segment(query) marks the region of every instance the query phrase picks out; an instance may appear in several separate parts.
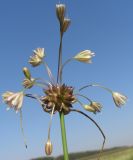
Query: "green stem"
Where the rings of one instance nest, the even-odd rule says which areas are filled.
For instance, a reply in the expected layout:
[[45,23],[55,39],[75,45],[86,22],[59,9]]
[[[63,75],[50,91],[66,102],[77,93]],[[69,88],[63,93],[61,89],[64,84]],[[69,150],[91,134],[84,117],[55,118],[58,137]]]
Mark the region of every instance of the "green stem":
[[61,129],[62,137],[62,141],[64,156],[64,160],[69,160],[68,151],[67,145],[66,132],[65,126],[64,113],[62,112],[58,113],[60,114],[60,121]]
[[[61,133],[62,137],[62,143],[64,155],[64,160],[69,160],[68,150],[67,145],[66,134],[65,125],[64,114],[63,112],[59,112],[60,118]],[[61,86],[62,82],[62,46],[63,32],[61,31],[61,27],[62,27],[60,23],[60,42],[59,51],[58,66],[57,80],[57,84],[60,84]]]

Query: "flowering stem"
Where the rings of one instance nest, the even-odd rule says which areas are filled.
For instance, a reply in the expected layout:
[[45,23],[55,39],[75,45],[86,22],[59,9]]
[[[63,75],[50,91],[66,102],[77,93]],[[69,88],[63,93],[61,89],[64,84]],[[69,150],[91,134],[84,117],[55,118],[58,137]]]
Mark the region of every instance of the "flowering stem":
[[64,117],[64,113],[62,112],[58,113],[60,114],[60,121],[61,129],[62,137],[62,141],[64,156],[64,160],[69,160],[68,151],[67,144],[66,133],[65,124]]
[[60,32],[60,41],[59,52],[58,65],[58,70],[57,79],[57,83],[59,83],[59,80],[61,84],[62,80],[62,76],[61,72],[62,64],[62,42],[63,34],[64,33]]
[[[60,119],[61,132],[62,136],[62,143],[64,155],[64,160],[69,160],[68,151],[67,145],[66,132],[65,126],[64,113],[62,112],[59,113]],[[60,42],[59,51],[58,66],[57,80],[57,84],[58,82],[61,86],[62,80],[62,70],[61,72],[62,68],[62,45],[63,33],[60,28]],[[60,26],[61,28],[61,25]]]

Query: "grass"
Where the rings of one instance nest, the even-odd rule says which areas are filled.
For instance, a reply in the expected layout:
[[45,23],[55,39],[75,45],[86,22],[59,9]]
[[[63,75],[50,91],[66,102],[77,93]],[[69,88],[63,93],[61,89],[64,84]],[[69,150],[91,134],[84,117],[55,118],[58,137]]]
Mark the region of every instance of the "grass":
[[[117,147],[115,148],[107,149],[103,151],[102,155],[100,160],[133,160],[133,147]],[[94,151],[87,151],[85,152],[81,152],[73,153],[69,154],[70,160],[97,160],[99,153],[100,152]],[[63,158],[64,157],[60,156],[55,158],[53,157],[45,157],[33,159],[31,160],[63,160]]]

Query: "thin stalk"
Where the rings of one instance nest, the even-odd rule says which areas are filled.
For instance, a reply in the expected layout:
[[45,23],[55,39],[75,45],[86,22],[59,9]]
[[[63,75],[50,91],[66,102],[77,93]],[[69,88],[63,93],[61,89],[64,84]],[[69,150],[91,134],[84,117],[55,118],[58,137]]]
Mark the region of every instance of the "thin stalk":
[[68,64],[71,60],[72,62],[73,58],[69,58],[71,59],[66,60],[62,66],[61,69],[61,76],[63,71],[63,70],[66,64]]
[[23,125],[23,121],[22,123],[23,119],[22,114],[22,110],[20,108],[20,123],[21,131],[23,136],[24,144],[27,150],[27,144],[24,132]]
[[60,39],[59,52],[58,64],[58,68],[57,79],[57,83],[60,83],[61,85],[62,79],[61,69],[62,67],[62,44],[63,34],[64,33],[60,32]]
[[98,84],[92,84],[84,86],[78,90],[80,91],[86,88],[91,87],[98,87],[106,90],[112,94],[112,90],[103,86],[102,86]]
[[44,105],[40,99],[37,95],[27,94],[24,95],[27,97],[32,98],[38,101],[41,105],[43,110],[46,112],[45,107],[44,109]]
[[55,106],[54,106],[51,113],[49,125],[48,132],[48,138],[50,141],[50,134],[52,122],[52,118],[54,113]]
[[46,88],[47,86],[47,85],[41,82],[35,82],[34,85],[39,87]]
[[55,83],[55,81],[52,73],[49,67],[45,61],[41,62],[43,63],[45,67],[51,82]]
[[58,113],[60,114],[60,121],[61,129],[62,137],[62,141],[64,156],[64,160],[69,160],[68,151],[67,145],[66,132],[65,126],[64,113],[62,112]]
[[81,94],[73,94],[81,97],[82,97],[86,99],[91,103],[92,103],[92,100],[85,96]]
[[[62,143],[64,156],[64,160],[69,160],[68,151],[67,145],[66,132],[65,126],[64,113],[62,112],[59,113],[60,119],[61,132],[62,138]],[[61,23],[60,26],[60,40],[59,51],[58,66],[57,80],[57,84],[58,82],[61,86],[62,82],[62,46],[63,32],[61,30]]]

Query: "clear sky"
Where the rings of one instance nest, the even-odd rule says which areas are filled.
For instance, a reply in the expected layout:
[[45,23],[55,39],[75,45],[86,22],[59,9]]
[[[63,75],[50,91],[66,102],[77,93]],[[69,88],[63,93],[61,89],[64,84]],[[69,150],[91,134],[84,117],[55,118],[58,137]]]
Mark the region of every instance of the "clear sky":
[[[99,124],[102,128],[107,138],[106,147],[126,145],[133,145],[133,84],[133,73],[132,69],[133,65],[133,0],[78,0],[60,1],[66,4],[67,8],[67,15],[72,22],[68,32],[64,35],[63,48],[63,61],[79,52],[85,49],[91,49],[96,55],[93,59],[93,63],[88,65],[78,62],[71,62],[64,70],[63,76],[64,82],[77,88],[90,83],[99,83],[114,90],[126,94],[129,99],[127,105],[119,109],[113,103],[111,95],[102,89],[94,88],[86,89],[83,93],[89,97],[103,104],[103,108],[101,113],[96,115],[89,113]],[[1,57],[0,68],[0,94],[8,90],[16,92],[22,89],[21,83],[24,77],[21,69],[25,66],[29,67],[33,76],[47,78],[46,72],[42,66],[33,68],[27,63],[30,55],[32,55],[32,50],[38,47],[44,47],[47,54],[46,60],[56,77],[57,70],[57,64],[59,40],[59,27],[55,12],[55,4],[59,2],[56,0],[25,0],[21,1],[15,0],[0,0],[0,53]],[[28,160],[33,157],[44,156],[44,145],[47,139],[48,124],[50,117],[47,113],[44,113],[38,103],[25,97],[23,107],[23,123],[29,149],[25,149],[20,128],[19,114],[17,114],[12,110],[6,112],[6,105],[2,103],[2,99],[0,99],[0,159],[11,160]],[[89,121],[76,113],[72,113],[66,117],[66,126],[69,152],[81,151],[85,150],[100,149],[102,142],[102,137],[96,127]],[[59,118],[57,113],[53,119],[51,134],[51,138],[53,145],[53,155],[57,155],[62,154]],[[35,88],[28,92],[41,94],[44,92],[39,88]],[[80,108],[77,104],[75,107]]]

